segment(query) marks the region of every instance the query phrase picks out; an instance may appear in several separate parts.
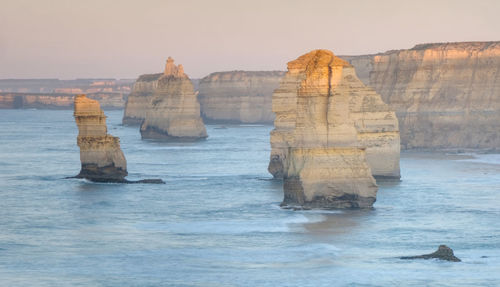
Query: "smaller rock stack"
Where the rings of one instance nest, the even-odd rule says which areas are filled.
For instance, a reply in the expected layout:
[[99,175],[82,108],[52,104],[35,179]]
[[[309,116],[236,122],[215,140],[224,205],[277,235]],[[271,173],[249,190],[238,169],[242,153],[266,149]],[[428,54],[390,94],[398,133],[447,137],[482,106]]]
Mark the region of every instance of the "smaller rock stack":
[[182,65],[175,66],[173,59],[169,57],[166,64],[164,73],[158,80],[155,88],[144,120],[140,129],[142,138],[147,139],[178,140],[195,140],[207,137],[206,129],[200,115],[200,106],[191,81],[184,72]]
[[120,147],[119,138],[107,134],[106,117],[101,109],[98,101],[88,98],[84,95],[76,95],[74,105],[74,115],[79,131],[77,143],[80,148],[81,171],[76,178],[85,178],[92,181],[101,182],[126,182],[125,178],[128,174],[126,166],[127,166],[126,160]]
[[82,94],[75,97],[74,106],[74,117],[79,130],[77,139],[77,143],[80,149],[81,171],[75,178],[84,178],[91,181],[98,182],[133,183],[165,183],[160,179],[147,179],[135,181],[130,181],[124,178],[128,175],[126,160],[120,146],[120,142],[119,138],[107,134],[106,117],[101,109],[98,101],[91,99]]

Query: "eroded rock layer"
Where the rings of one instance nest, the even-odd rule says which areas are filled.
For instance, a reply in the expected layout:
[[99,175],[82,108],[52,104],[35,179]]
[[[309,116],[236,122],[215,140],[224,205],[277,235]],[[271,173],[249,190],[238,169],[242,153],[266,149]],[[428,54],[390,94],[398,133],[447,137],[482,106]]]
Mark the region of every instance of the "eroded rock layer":
[[[308,208],[347,208],[370,207],[375,200],[377,188],[367,158],[367,150],[371,147],[374,154],[387,152],[388,157],[399,159],[399,140],[397,132],[397,121],[395,116],[374,92],[363,85],[356,77],[353,67],[327,50],[315,50],[288,63],[288,70],[279,87],[273,95],[273,110],[276,114],[275,128],[271,133],[271,158],[269,170],[275,177],[284,177],[284,198],[283,205],[298,205]],[[391,172],[399,177],[399,164],[392,164]],[[382,145],[384,152],[377,150]],[[367,147],[375,142],[378,144]],[[377,161],[370,164],[378,165]]]
[[232,71],[230,72],[219,72],[213,73],[202,79],[199,84],[199,98],[201,106],[202,115],[205,120],[211,122],[259,123],[272,123],[274,119],[274,114],[271,109],[271,104],[273,91],[279,86],[280,80],[286,72],[278,71]]
[[200,115],[200,105],[197,99],[197,95],[194,91],[193,86],[188,76],[184,73],[182,65],[176,66],[170,56],[166,63],[165,72],[158,79],[155,85],[148,107],[145,112],[145,118],[140,129],[142,138],[153,139],[180,140],[193,140],[207,137],[206,129]]
[[141,125],[146,116],[147,112],[151,106],[151,101],[155,90],[158,84],[158,79],[164,74],[160,73],[158,74],[151,74],[141,75],[133,85],[132,91],[128,97],[125,107],[124,116],[122,122],[125,125]]
[[[366,159],[375,178],[400,179],[399,159],[400,151],[398,122],[395,113],[382,101],[380,96],[370,88],[366,86],[357,78],[353,67],[339,58],[333,56],[332,64],[325,64],[322,74],[305,75],[305,68],[294,62],[288,63],[289,71],[283,79],[280,86],[273,95],[273,110],[276,114],[275,129],[271,134],[272,153],[268,171],[276,178],[282,178],[286,170],[284,164],[289,147],[294,143],[304,146],[358,146],[366,149]],[[311,97],[298,97],[299,94],[311,94]],[[308,114],[307,123],[303,117]],[[316,123],[311,126],[312,118]],[[326,56],[322,61],[328,61]]]
[[124,182],[127,175],[126,160],[120,147],[119,138],[107,134],[106,117],[101,109],[98,101],[88,98],[84,95],[76,95],[74,103],[74,117],[79,130],[77,141],[80,150],[81,170],[77,177],[99,182]]
[[362,79],[380,94],[385,102],[397,111],[401,131],[401,146],[406,149],[422,148],[427,149],[459,149],[463,148],[500,150],[500,42],[463,42],[459,43],[423,44],[407,50],[399,50],[373,55],[346,57],[356,68]]

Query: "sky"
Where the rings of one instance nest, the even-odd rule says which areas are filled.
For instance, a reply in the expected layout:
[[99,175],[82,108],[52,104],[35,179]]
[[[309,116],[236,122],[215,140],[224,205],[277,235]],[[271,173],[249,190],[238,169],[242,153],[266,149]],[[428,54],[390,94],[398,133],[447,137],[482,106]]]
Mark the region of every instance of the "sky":
[[376,53],[394,49],[406,49],[420,43],[468,41],[500,41],[500,0],[494,0],[319,0],[149,0],[0,0],[0,78],[58,78],[63,79],[86,78],[136,78],[141,74],[162,72],[167,56],[173,57],[177,64],[183,64],[186,74],[193,78],[200,78],[217,71],[242,70],[286,70],[286,63],[313,49],[330,49],[337,55],[354,55]]

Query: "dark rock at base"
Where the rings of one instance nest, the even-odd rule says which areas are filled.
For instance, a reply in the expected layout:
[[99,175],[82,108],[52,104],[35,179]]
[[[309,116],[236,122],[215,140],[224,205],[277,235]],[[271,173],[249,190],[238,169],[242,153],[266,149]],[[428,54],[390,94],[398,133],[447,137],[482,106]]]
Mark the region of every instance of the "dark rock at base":
[[406,259],[404,260],[411,259],[434,259],[432,258],[443,260],[455,262],[461,262],[461,260],[455,256],[454,255],[453,250],[445,245],[440,245],[437,251],[430,254],[427,254],[418,256],[414,256],[400,257],[400,259]]

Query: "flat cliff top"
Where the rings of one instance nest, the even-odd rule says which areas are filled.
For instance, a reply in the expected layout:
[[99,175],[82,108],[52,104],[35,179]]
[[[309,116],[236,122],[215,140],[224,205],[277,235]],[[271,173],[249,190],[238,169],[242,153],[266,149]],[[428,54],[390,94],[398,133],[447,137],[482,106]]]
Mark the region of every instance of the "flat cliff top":
[[472,49],[477,50],[475,49],[483,50],[491,48],[500,48],[500,41],[487,41],[485,42],[457,42],[435,43],[430,43],[418,44],[408,50],[415,50],[438,49],[458,49],[462,50]]
[[200,80],[203,81],[207,81],[228,80],[237,80],[242,78],[255,77],[283,77],[286,72],[284,71],[251,71],[236,70],[232,71],[228,71],[216,72],[212,73],[205,77]]
[[150,82],[158,80],[163,74],[164,73],[158,73],[154,74],[146,74],[140,75],[138,79],[137,78],[137,82]]

